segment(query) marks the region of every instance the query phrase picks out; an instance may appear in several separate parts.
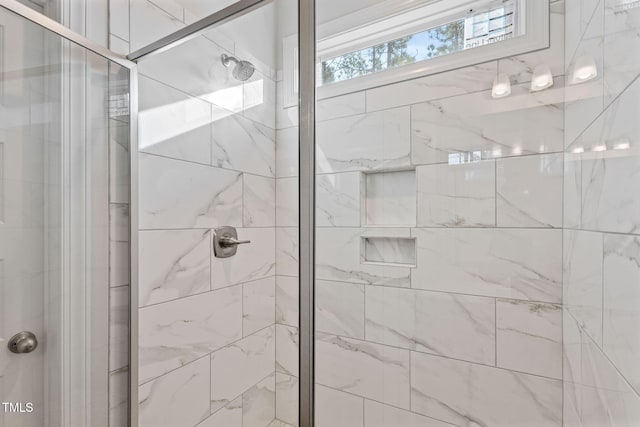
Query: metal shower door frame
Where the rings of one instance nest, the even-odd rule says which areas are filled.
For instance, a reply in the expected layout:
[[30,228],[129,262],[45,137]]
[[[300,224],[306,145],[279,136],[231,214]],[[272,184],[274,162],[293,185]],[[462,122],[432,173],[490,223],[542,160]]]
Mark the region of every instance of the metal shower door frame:
[[130,256],[130,337],[129,372],[129,419],[133,420],[138,418],[137,406],[130,403],[138,401],[138,392],[137,381],[131,380],[138,377],[138,310],[138,276],[137,272],[138,258],[138,225],[137,221],[138,207],[138,153],[137,149],[138,143],[138,71],[137,64],[126,57],[110,50],[72,31],[58,22],[14,0],[0,0],[1,7],[85,49],[129,70],[129,119],[130,171],[130,225],[129,234]]
[[[298,102],[299,112],[299,261],[299,405],[299,427],[312,427],[314,423],[314,391],[315,291],[315,137],[316,71],[315,61],[316,53],[316,29],[315,12],[316,0],[298,0],[298,42],[299,74]],[[196,37],[204,32],[237,18],[269,3],[274,0],[240,0],[235,3],[212,14],[128,55],[128,59],[136,62],[148,56],[155,55],[170,49]],[[131,397],[137,396],[137,389],[132,385]],[[137,343],[136,345],[136,361],[131,366],[136,366],[136,375],[131,377],[137,377]],[[131,334],[137,337],[137,330]]]

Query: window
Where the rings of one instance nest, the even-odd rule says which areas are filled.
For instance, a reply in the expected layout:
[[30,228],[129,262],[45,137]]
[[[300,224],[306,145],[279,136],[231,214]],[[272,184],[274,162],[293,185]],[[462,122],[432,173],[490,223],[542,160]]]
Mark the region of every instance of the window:
[[[353,13],[317,26],[317,53],[318,99],[331,97],[490,61],[521,54],[549,47],[549,0],[415,0],[407,1],[387,0]],[[297,34],[283,38],[283,103],[286,108],[297,104]]]
[[480,11],[467,11],[464,16],[419,32],[333,57],[322,61],[319,76],[319,86],[356,78],[375,73],[412,64],[457,52],[507,40],[519,34],[516,27],[516,0],[510,0]]

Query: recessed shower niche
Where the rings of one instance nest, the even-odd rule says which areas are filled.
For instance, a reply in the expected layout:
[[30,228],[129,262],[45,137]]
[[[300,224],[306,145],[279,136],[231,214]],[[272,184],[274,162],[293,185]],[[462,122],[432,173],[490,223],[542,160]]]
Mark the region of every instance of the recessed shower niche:
[[363,225],[371,227],[390,226],[411,227],[416,225],[416,175],[415,170],[401,170],[399,171],[388,171],[365,173],[363,177]]
[[401,267],[416,267],[416,239],[411,237],[409,227],[414,227],[416,223],[416,175],[415,170],[399,170],[397,171],[384,171],[367,173],[363,174],[362,208],[363,214],[362,221],[365,227],[381,227],[387,229],[379,235],[361,236],[361,263],[378,264]]

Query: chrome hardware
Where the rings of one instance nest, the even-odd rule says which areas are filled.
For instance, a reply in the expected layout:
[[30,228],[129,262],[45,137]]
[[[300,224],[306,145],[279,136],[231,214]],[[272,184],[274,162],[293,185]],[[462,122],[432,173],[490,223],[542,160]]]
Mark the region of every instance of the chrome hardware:
[[38,344],[36,337],[32,332],[27,331],[23,331],[16,334],[10,339],[8,343],[8,347],[11,352],[20,354],[23,353],[29,353],[33,351],[37,348]]
[[222,258],[227,258],[236,255],[238,245],[251,243],[250,240],[238,240],[237,231],[234,227],[228,226],[223,226],[214,230],[214,235],[213,248],[215,257]]

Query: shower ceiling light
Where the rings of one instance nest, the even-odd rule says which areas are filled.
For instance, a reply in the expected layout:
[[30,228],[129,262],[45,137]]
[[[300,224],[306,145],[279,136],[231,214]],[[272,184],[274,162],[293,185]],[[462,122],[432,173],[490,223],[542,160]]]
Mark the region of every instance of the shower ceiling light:
[[511,84],[509,76],[505,74],[499,74],[494,81],[492,91],[492,98],[497,99],[509,96],[511,93]]
[[534,71],[531,83],[531,91],[535,92],[544,90],[551,87],[554,83],[552,74],[549,65],[543,64],[536,67]]
[[588,55],[583,55],[577,59],[573,69],[572,78],[572,83],[574,84],[586,82],[595,78],[598,74],[597,66],[595,61],[592,56]]

